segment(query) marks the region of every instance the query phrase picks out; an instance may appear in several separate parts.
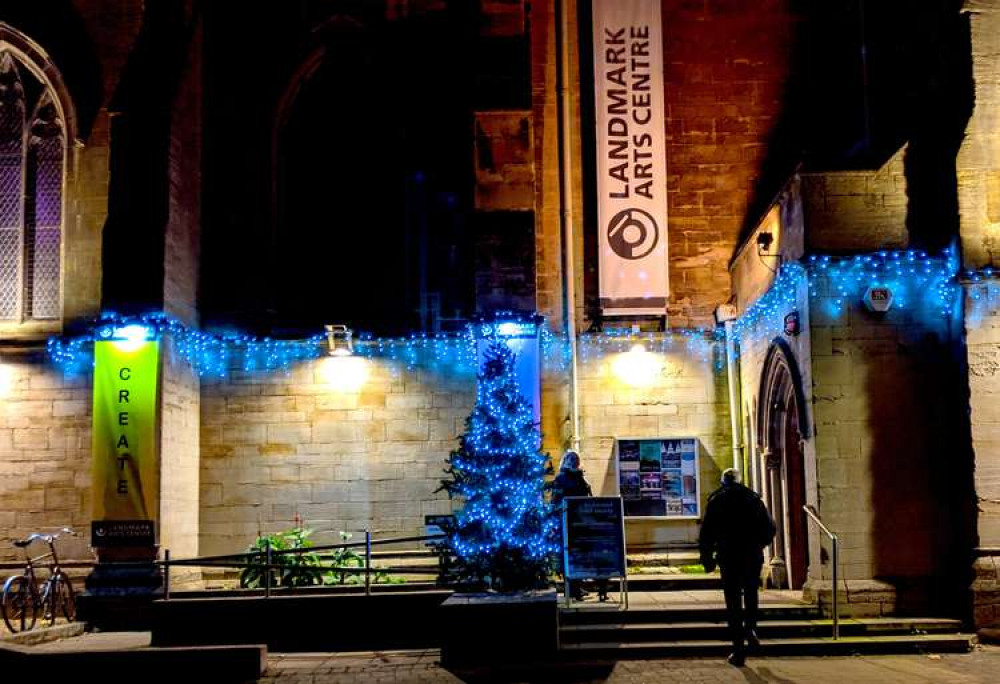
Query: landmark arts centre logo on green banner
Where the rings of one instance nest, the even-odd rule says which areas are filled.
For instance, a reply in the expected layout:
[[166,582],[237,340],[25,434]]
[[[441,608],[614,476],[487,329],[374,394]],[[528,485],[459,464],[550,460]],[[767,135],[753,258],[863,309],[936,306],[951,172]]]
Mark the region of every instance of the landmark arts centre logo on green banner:
[[[159,343],[155,341],[96,341],[95,348],[93,423],[93,517],[95,521],[154,521],[157,516],[158,467],[157,462],[157,403],[159,360]],[[124,528],[118,533],[128,536]]]

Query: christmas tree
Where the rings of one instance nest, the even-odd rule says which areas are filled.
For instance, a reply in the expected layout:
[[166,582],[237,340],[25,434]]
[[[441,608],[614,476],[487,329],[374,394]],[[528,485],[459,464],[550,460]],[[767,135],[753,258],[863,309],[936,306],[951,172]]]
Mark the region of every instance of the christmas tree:
[[457,512],[449,540],[456,559],[452,569],[454,579],[465,584],[507,592],[537,589],[547,586],[552,570],[552,556],[558,550],[553,541],[556,521],[551,508],[543,499],[544,480],[548,469],[548,456],[539,450],[541,439],[530,404],[520,393],[514,371],[514,354],[505,343],[494,342],[487,349],[478,384],[476,405],[466,421],[466,433],[460,437],[459,448],[450,454],[447,471],[448,479],[442,481],[443,488],[452,496],[464,499],[464,505]]

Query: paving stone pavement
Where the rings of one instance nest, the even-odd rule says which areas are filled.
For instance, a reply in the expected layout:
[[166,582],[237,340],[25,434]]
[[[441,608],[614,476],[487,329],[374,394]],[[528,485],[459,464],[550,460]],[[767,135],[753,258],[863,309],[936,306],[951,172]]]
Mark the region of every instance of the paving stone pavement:
[[451,672],[441,667],[438,651],[341,654],[275,654],[270,657],[268,670],[262,681],[271,684],[472,684],[495,682],[537,684],[674,684],[867,684],[996,684],[1000,679],[1000,647],[979,647],[970,654],[834,657],[752,658],[744,668],[735,668],[718,659],[679,659],[624,661],[609,665],[566,665],[528,672]]

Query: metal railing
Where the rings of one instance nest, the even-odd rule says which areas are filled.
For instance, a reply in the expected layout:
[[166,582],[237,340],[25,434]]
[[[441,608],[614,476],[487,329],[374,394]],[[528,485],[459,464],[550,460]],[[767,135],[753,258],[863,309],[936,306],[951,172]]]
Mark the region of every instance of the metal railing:
[[818,528],[830,538],[832,545],[832,608],[833,640],[839,640],[839,621],[838,598],[839,591],[838,582],[839,550],[839,537],[834,533],[823,523],[814,507],[810,505],[804,505],[803,509],[807,515],[818,527]]
[[[264,573],[264,598],[270,598],[273,586],[274,570],[288,570],[289,566],[275,562],[275,556],[283,556],[308,554],[316,557],[320,560],[338,558],[333,554],[323,552],[340,551],[351,548],[364,548],[364,566],[353,565],[347,566],[329,565],[315,566],[316,571],[364,575],[364,594],[371,595],[372,573],[394,573],[440,575],[442,571],[440,566],[372,566],[373,546],[442,540],[447,538],[445,534],[378,539],[373,539],[370,530],[364,530],[365,540],[361,541],[279,550],[272,549],[269,541],[265,540],[264,550],[243,553],[180,559],[171,559],[170,549],[165,549],[163,560],[155,562],[164,569],[164,600],[170,600],[170,568],[175,567],[208,567],[245,569],[251,567]],[[258,562],[262,557],[265,563]],[[400,554],[385,554],[389,556]]]

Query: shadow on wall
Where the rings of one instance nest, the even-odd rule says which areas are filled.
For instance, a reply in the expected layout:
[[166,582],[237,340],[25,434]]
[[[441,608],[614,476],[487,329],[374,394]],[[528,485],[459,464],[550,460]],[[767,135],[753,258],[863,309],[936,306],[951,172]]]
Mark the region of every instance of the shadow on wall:
[[[919,609],[921,604],[938,614],[967,618],[975,517],[971,438],[968,411],[968,377],[962,340],[953,320],[937,324],[928,321],[919,336],[903,335],[895,352],[868,366],[867,390],[872,438],[872,457],[875,575],[897,586],[900,613]],[[871,10],[869,24],[877,34],[872,78],[886,80],[898,69],[895,100],[882,106],[894,119],[883,123],[887,133],[901,136],[908,144],[905,165],[908,195],[907,224],[910,246],[937,253],[957,239],[959,222],[956,159],[974,103],[969,22],[956,0],[931,0],[916,6],[896,0]],[[899,44],[888,55],[893,37]]]
[[912,340],[904,338],[890,348],[869,352],[865,385],[869,412],[872,495],[874,576],[896,586],[898,613],[927,612],[961,618],[967,618],[974,522],[971,438],[966,408],[968,404],[959,344],[949,342],[945,326],[941,331],[925,330]]
[[905,166],[910,206],[907,222],[911,246],[935,253],[948,245],[958,234],[956,158],[973,105],[970,29],[959,0],[849,0],[839,3],[803,3],[791,0],[789,5],[799,19],[791,39],[790,58],[794,65],[782,96],[783,110],[774,127],[744,223],[744,235],[753,229],[775,196],[800,163],[810,171],[869,170],[879,169],[904,143],[908,145]]

